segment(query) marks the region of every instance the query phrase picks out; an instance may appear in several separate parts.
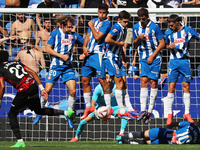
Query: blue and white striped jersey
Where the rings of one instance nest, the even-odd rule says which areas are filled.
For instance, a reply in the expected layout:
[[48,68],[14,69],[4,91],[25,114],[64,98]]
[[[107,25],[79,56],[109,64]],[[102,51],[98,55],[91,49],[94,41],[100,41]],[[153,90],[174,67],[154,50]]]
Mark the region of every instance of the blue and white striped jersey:
[[61,29],[59,27],[59,29],[52,31],[50,35],[50,39],[48,40],[47,44],[51,44],[49,45],[53,46],[53,50],[58,53],[63,54],[67,54],[69,55],[69,59],[66,61],[63,60],[63,59],[53,56],[52,55],[51,65],[59,65],[70,64],[71,62],[71,58],[73,51],[73,47],[75,43],[82,44],[84,43],[84,38],[77,33],[76,32],[72,32],[68,34],[63,33]]
[[90,53],[104,53],[105,47],[105,38],[109,31],[110,31],[111,25],[110,21],[107,19],[103,21],[99,21],[98,18],[93,18],[95,19],[91,19],[95,21],[95,30],[98,32],[102,32],[104,34],[103,38],[99,39],[101,40],[96,41],[93,35],[90,26],[88,29],[89,37],[89,41],[87,47],[90,51]]
[[[123,41],[125,41],[126,36],[127,32],[126,28],[125,28],[118,22],[119,23],[115,23],[111,29],[109,33],[113,36],[113,40],[118,42]],[[104,57],[107,58],[114,59],[118,60],[119,56],[120,58],[121,56],[122,47],[116,46],[118,45],[113,45],[107,44],[106,49],[106,53]]]
[[[138,52],[140,60],[147,60],[148,57],[151,56],[158,46],[159,44],[159,40],[160,40],[165,37],[164,36],[160,28],[157,24],[150,20],[145,29],[141,26],[141,22],[139,22],[133,26],[133,39],[135,40],[140,34],[144,33],[146,38],[146,40],[142,40],[140,45],[138,47]],[[158,53],[156,58],[160,58],[161,57],[161,53]]]
[[200,128],[195,125],[196,124],[190,123],[187,121],[183,121],[181,122],[180,123],[180,129],[176,130],[176,134],[177,144],[200,144]]
[[188,53],[189,47],[189,42],[192,37],[197,38],[195,39],[200,39],[199,33],[192,28],[187,26],[182,26],[182,29],[180,31],[174,32],[170,29],[169,28],[166,32],[165,30],[165,43],[166,43],[170,45],[171,43],[175,42],[175,48],[170,50],[170,59],[179,59],[183,57],[184,55],[189,56],[189,51]]
[[[99,107],[102,106],[106,106],[104,98],[104,95],[102,86],[100,84],[98,85],[97,85],[93,94],[92,99],[92,100],[96,101],[96,103]],[[114,107],[114,106],[118,106],[115,96],[115,94],[116,84],[112,82],[111,85],[111,89],[110,87],[111,91],[111,106]]]

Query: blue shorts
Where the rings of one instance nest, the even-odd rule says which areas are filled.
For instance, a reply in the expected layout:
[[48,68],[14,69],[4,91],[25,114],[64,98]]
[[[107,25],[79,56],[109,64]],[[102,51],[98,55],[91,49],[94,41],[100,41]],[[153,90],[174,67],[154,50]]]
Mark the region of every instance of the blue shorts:
[[148,61],[140,61],[140,68],[139,66],[140,72],[140,77],[148,77],[149,79],[158,80],[160,76],[161,66],[162,62],[160,58],[158,58],[154,60],[152,64],[149,65],[147,62]]
[[62,78],[63,83],[64,83],[70,80],[75,80],[75,74],[71,64],[67,65],[53,66],[51,66],[48,74],[46,78],[46,82],[49,83],[57,83],[60,76],[61,74]]
[[83,63],[81,74],[82,77],[93,77],[97,75],[97,78],[102,78],[104,77],[105,79],[105,69],[104,62],[102,58],[103,58],[103,54],[100,54],[96,53],[94,54],[90,54],[90,56],[85,58],[84,62]]
[[[118,114],[117,116],[119,109],[119,107],[117,106],[113,106],[111,107],[113,110],[112,116],[115,116],[113,117],[118,118]],[[96,117],[95,116],[94,112],[90,113],[88,116],[92,117]],[[101,106],[97,106],[96,109],[99,109],[97,108]]]
[[179,75],[181,80],[181,81],[188,82],[192,82],[192,74],[190,64],[190,60],[188,59],[170,59],[169,65],[168,68],[168,82],[177,82]]
[[169,144],[171,142],[173,130],[162,128],[152,128],[154,129],[150,129],[149,132],[149,137],[151,141],[151,144]]
[[105,64],[106,64],[105,66],[107,71],[110,76],[116,75],[114,76],[118,77],[121,77],[126,76],[126,72],[124,67],[121,61],[122,60],[113,60],[108,58],[104,60]]

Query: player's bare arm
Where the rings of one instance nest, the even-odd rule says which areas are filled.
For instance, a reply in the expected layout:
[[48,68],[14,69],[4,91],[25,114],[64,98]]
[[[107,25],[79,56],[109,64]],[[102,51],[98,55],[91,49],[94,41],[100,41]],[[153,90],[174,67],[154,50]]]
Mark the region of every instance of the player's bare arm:
[[88,22],[88,25],[91,29],[93,35],[96,41],[101,40],[99,39],[103,38],[104,34],[102,32],[98,32],[95,30],[94,23],[95,23],[94,20],[92,20]]
[[90,51],[87,47],[89,40],[89,33],[87,33],[87,36],[86,34],[83,46],[83,52],[85,56],[89,56],[89,53]]
[[164,38],[163,37],[160,41],[159,39],[159,44],[157,48],[152,55],[148,57],[147,62],[148,64],[152,64],[153,61],[157,54],[164,48],[165,44]]
[[113,40],[113,37],[110,33],[106,36],[105,41],[105,42],[111,45],[116,45],[120,47],[123,47],[125,43],[124,41],[116,42],[118,41]]

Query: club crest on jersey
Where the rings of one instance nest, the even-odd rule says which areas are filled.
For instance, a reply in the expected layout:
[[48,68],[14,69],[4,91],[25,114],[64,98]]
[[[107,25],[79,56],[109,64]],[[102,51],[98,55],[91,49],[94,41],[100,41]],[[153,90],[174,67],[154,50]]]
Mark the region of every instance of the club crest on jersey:
[[184,37],[188,36],[187,35],[184,31],[183,36]]
[[48,80],[52,79],[51,78],[50,74],[48,77]]
[[112,93],[111,98],[114,98],[114,94],[113,95]]
[[102,25],[101,21],[97,26],[98,28],[102,26]]
[[67,45],[71,45],[72,44],[72,40],[70,39],[63,39],[61,42],[62,44]]
[[174,41],[176,44],[185,43],[186,41],[186,39],[184,38],[179,38]]
[[150,29],[148,29],[147,32],[147,34],[150,34]]
[[73,40],[71,39],[73,39],[73,35],[69,35],[69,37],[68,35],[69,39]]
[[120,74],[120,71],[118,70],[116,70],[116,74]]
[[117,29],[113,29],[113,33],[117,32],[118,30]]

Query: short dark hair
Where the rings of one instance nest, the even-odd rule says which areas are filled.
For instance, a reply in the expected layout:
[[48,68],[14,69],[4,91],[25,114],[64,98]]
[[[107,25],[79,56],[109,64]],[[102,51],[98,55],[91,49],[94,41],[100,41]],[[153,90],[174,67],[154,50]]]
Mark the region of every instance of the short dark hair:
[[130,13],[124,10],[120,12],[118,16],[118,18],[122,19],[120,20],[125,19],[130,19],[131,16]]
[[149,13],[147,9],[142,7],[143,8],[140,8],[137,12],[138,17],[140,17],[144,16],[148,18],[149,17]]
[[0,53],[0,64],[4,62],[8,61],[9,55],[7,51],[1,50]]
[[176,14],[171,14],[168,18],[168,22],[179,22],[180,21],[180,17]]
[[74,26],[75,22],[75,18],[69,15],[68,16],[64,16],[58,17],[55,21],[55,23],[60,23],[58,24],[66,26],[68,21],[72,23]]
[[98,5],[98,10],[102,9],[108,11],[108,5],[104,3]]
[[35,38],[29,38],[27,41],[30,47],[31,46],[35,46],[36,41]]

